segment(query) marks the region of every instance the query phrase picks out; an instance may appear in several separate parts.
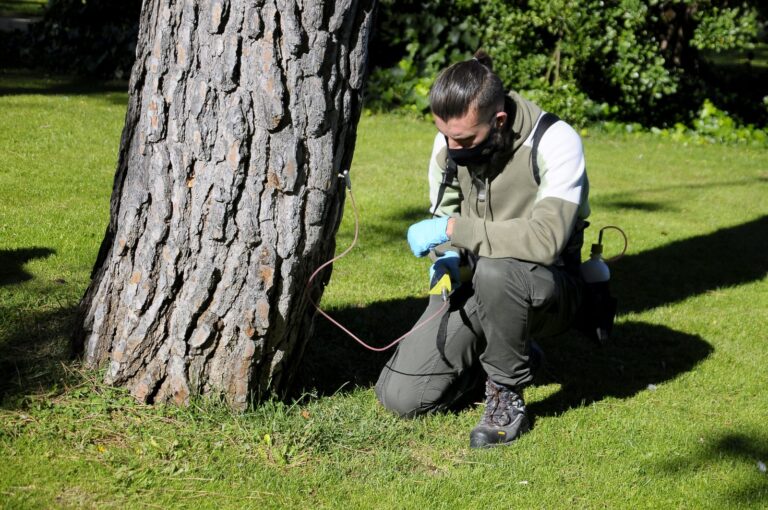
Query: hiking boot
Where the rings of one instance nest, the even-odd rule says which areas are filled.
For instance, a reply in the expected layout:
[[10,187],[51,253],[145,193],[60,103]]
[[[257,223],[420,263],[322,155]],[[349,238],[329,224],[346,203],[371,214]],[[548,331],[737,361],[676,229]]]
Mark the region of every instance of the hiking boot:
[[530,430],[530,423],[527,415],[524,401],[521,394],[510,388],[497,384],[488,378],[486,384],[486,407],[480,422],[470,433],[470,448],[479,448],[493,446],[512,442],[524,433]]

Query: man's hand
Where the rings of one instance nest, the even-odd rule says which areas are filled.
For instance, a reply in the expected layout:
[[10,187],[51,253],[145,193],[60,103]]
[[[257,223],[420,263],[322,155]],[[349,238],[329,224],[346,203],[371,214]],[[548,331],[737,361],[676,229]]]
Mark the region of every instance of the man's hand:
[[408,230],[407,239],[410,247],[415,256],[421,257],[427,254],[430,250],[439,245],[448,241],[449,237],[446,231],[448,223],[448,217],[439,217],[437,218],[427,219],[412,225]]
[[452,288],[455,289],[460,285],[460,273],[459,269],[460,263],[460,257],[458,253],[454,251],[446,251],[444,255],[437,259],[430,268],[430,287],[434,286],[444,274],[449,274],[451,281]]

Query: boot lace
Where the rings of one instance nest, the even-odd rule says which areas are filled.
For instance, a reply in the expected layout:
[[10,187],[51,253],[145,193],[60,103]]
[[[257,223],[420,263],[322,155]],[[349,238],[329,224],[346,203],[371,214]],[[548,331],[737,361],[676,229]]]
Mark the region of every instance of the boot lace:
[[484,414],[481,420],[481,424],[494,427],[503,427],[511,424],[517,415],[525,412],[524,402],[521,396],[514,391],[510,389],[495,383],[489,379],[486,383],[486,406]]

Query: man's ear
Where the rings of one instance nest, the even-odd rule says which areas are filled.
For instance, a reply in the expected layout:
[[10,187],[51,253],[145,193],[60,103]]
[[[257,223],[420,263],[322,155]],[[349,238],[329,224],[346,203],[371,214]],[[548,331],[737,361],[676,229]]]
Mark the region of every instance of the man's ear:
[[496,113],[495,119],[494,119],[496,123],[495,127],[500,130],[506,123],[508,119],[508,115],[506,111],[501,111]]

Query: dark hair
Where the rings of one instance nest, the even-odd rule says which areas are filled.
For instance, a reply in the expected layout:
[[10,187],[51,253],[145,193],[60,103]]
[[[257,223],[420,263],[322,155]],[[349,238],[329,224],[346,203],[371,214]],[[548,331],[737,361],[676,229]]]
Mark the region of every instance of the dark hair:
[[505,93],[501,80],[492,70],[492,61],[489,55],[482,50],[478,50],[472,59],[454,64],[445,69],[439,74],[431,88],[429,97],[431,113],[444,120],[465,116],[471,107],[475,107],[481,117],[489,116],[503,108]]

